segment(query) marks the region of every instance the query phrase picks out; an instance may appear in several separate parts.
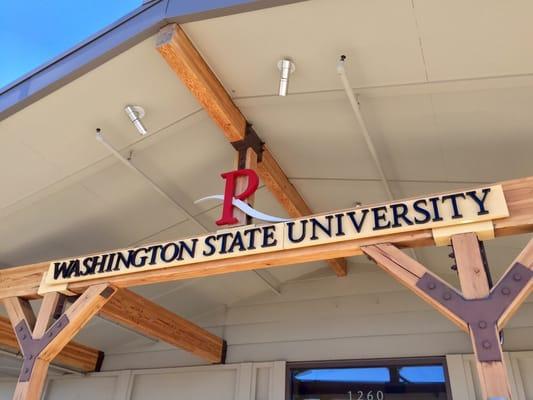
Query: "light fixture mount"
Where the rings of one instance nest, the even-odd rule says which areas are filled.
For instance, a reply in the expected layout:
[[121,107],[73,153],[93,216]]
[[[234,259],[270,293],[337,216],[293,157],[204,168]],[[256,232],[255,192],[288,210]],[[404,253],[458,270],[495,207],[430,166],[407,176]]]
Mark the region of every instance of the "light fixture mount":
[[295,70],[295,64],[290,58],[284,58],[278,61],[277,66],[280,71],[280,80],[278,92],[278,96],[286,96],[287,94],[289,81],[289,77]]
[[126,113],[130,120],[136,128],[139,133],[144,136],[148,133],[148,132],[141,120],[145,115],[145,110],[141,106],[135,105],[126,105],[124,108],[125,113]]

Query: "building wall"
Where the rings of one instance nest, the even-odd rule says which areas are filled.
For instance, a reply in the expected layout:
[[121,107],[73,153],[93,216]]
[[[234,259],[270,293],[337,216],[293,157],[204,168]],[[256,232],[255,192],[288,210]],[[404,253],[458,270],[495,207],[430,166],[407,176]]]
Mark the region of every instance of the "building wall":
[[[139,337],[138,341],[107,349],[103,372],[85,377],[50,377],[45,399],[155,400],[160,398],[193,399],[284,400],[285,382],[285,362],[296,361],[426,356],[447,355],[454,399],[469,400],[480,399],[476,373],[469,338],[451,323],[378,269],[361,266],[342,279],[320,276],[285,284],[279,297],[266,293],[229,306],[213,310],[195,318],[196,322],[226,339],[228,343],[228,364],[217,366],[189,366],[202,361],[180,350]],[[514,398],[520,400],[533,400],[533,310],[533,303],[525,304],[505,330],[505,349]],[[15,384],[13,380],[0,381],[0,400],[9,399]],[[189,367],[177,368],[181,364]]]
[[[271,361],[275,360],[296,361],[425,356],[436,356],[448,354],[469,354],[472,350],[470,339],[453,324],[393,279],[375,267],[353,268],[347,278],[320,277],[284,284],[280,297],[268,292],[226,308],[216,309],[194,321],[225,338],[228,344],[228,363]],[[105,370],[118,370],[136,368],[151,368],[190,365],[201,361],[181,351],[160,343],[151,343],[141,340],[121,347],[106,350],[106,357],[103,366]],[[533,302],[523,305],[505,330],[504,351],[533,350]]]
[[[178,400],[205,399],[230,400],[285,400],[285,361],[278,362],[229,364],[225,365],[105,372],[91,374],[87,376],[57,376],[49,378],[43,400],[153,400],[169,398]],[[479,388],[473,355],[468,355],[447,355],[447,361],[453,398],[463,400],[482,400]],[[513,400],[533,400],[533,352],[512,352],[505,354],[508,366]],[[16,382],[11,380],[0,380],[0,400],[11,400]]]
[[[44,400],[136,400],[181,399],[185,400],[198,399],[235,400],[270,400],[283,399],[285,395],[285,362],[272,362],[270,363],[246,363],[225,365],[159,369],[95,373],[88,376],[73,376],[51,377],[46,386]],[[10,400],[16,384],[15,380],[1,380],[0,385],[0,400]]]

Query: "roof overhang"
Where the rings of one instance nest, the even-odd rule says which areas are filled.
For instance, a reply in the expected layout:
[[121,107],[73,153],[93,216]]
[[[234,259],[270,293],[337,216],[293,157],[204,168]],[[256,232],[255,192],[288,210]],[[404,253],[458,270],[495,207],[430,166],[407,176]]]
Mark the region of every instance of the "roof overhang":
[[0,121],[63,86],[154,34],[162,27],[170,23],[184,23],[256,10],[304,1],[305,0],[197,0],[193,2],[187,2],[176,0],[155,0],[146,2],[141,6],[112,25],[95,34],[76,47],[22,77],[18,80],[0,90]]

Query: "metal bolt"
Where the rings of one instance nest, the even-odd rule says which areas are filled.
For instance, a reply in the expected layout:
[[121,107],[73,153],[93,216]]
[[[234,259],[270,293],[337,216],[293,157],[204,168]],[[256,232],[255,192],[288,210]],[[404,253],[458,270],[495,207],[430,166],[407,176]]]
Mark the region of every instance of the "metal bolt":
[[23,331],[23,326],[21,326],[17,329],[21,332]]
[[48,332],[48,337],[52,337],[53,336],[53,332]]
[[490,349],[492,346],[490,342],[491,341],[485,340],[482,343],[482,347],[485,349]]
[[510,288],[506,287],[504,287],[501,289],[501,293],[506,296],[510,295],[511,291]]
[[482,320],[478,322],[478,327],[481,329],[485,329],[487,326],[487,322],[483,320]]
[[22,337],[22,340],[26,340],[27,339],[27,335],[24,334]]
[[519,281],[523,280],[522,279],[522,277],[520,273],[516,273],[513,275],[513,279],[518,282]]
[[26,374],[29,373],[29,368],[25,368],[24,371]]
[[450,292],[445,292],[443,295],[443,299],[445,300],[449,300],[453,297],[452,296]]
[[29,360],[32,360],[34,356],[32,355],[34,354],[30,354],[28,357]]
[[434,282],[430,282],[428,285],[428,289],[432,290],[436,288],[436,284]]

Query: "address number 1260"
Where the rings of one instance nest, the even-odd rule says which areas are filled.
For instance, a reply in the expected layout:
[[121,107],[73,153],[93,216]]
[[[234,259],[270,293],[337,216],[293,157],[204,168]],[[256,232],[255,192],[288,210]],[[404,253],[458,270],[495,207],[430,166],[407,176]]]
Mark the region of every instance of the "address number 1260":
[[349,397],[349,400],[383,400],[384,398],[384,392],[379,390],[378,391],[374,391],[370,390],[371,391],[365,392],[360,390],[356,392],[349,391],[348,393]]

